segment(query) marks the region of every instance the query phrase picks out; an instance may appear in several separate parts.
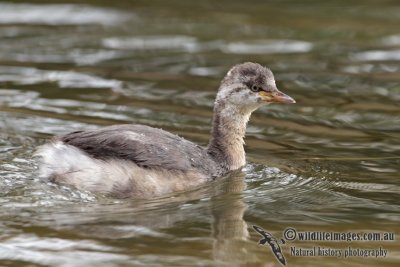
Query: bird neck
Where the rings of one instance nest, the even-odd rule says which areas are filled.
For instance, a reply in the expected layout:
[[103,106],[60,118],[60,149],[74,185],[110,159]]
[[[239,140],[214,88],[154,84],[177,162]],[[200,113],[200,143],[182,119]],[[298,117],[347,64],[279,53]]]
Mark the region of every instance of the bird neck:
[[244,138],[246,130],[246,126],[251,114],[249,111],[243,111],[231,104],[217,99],[214,106],[213,120],[212,124],[211,139],[207,148],[208,153],[214,158],[217,163],[219,163],[224,171],[229,171],[237,169],[243,166],[245,163]]

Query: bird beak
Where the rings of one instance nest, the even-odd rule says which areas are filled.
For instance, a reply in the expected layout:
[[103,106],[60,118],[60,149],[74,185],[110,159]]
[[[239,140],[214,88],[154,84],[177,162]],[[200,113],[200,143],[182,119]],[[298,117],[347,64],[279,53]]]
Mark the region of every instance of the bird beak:
[[259,95],[261,96],[262,100],[267,102],[274,103],[284,103],[288,104],[295,103],[297,102],[291,97],[283,93],[277,89],[276,89],[272,91],[263,91],[265,90],[260,91]]

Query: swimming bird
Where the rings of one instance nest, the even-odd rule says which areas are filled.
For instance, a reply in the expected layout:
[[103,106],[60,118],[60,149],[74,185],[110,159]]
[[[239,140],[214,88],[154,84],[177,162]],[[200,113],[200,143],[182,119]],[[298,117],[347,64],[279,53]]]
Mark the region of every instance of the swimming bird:
[[294,99],[278,90],[276,86],[274,76],[271,70],[256,63],[247,62],[233,66],[222,80],[214,103],[211,136],[208,146],[203,147],[164,130],[143,125],[128,124],[124,125],[116,125],[93,130],[76,131],[55,137],[51,142],[38,148],[35,154],[40,159],[39,168],[39,175],[56,183],[73,185],[79,189],[91,191],[118,198],[136,197],[145,198],[192,189],[204,183],[211,181],[243,166],[245,162],[244,138],[247,124],[252,112],[262,106],[272,103],[295,103]]

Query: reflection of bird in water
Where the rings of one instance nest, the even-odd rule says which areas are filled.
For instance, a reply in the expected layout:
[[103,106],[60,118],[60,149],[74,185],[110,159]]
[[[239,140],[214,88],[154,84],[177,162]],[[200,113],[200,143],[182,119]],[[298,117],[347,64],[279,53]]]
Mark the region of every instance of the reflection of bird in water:
[[272,103],[296,103],[293,99],[278,90],[276,86],[273,74],[270,70],[256,63],[243,63],[235,66],[230,70],[222,81],[215,101],[212,131],[212,135],[208,147],[204,148],[173,134],[163,130],[143,125],[115,125],[95,130],[77,131],[56,137],[52,143],[42,146],[36,154],[42,158],[40,170],[42,177],[50,178],[54,182],[70,184],[84,190],[102,193],[116,197],[148,197],[180,191],[188,190],[238,169],[245,164],[244,138],[247,123],[252,112],[262,106]]
[[[279,262],[283,264],[284,265],[286,265],[286,261],[281,249],[279,245],[279,241],[270,233],[265,231],[265,230],[260,227],[253,225],[253,227],[263,238],[259,240],[259,245],[265,245],[267,242],[270,246],[272,251],[275,255]],[[280,243],[285,244],[285,240],[281,239]]]

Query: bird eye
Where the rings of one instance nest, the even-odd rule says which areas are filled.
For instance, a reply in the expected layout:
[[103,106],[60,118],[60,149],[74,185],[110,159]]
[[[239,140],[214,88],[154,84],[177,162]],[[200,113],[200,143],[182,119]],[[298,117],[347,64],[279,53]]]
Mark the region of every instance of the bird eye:
[[253,85],[252,84],[251,89],[253,92],[257,92],[260,91],[260,87],[256,86],[257,85]]

